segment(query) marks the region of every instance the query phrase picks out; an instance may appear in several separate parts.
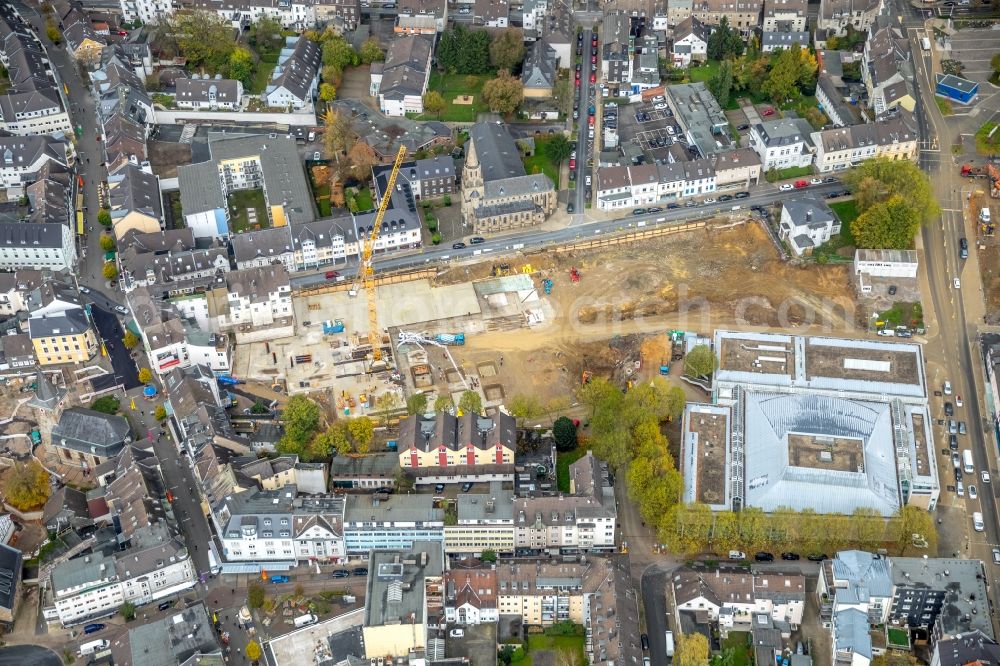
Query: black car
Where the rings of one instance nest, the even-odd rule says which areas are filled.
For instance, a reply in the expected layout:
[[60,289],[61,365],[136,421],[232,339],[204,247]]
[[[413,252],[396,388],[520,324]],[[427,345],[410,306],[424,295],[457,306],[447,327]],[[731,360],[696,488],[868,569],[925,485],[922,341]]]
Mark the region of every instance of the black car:
[[717,199],[721,202],[726,202],[731,201],[733,200],[733,196],[729,195],[722,195]]
[[657,213],[662,212],[662,208],[658,207],[652,207],[648,209],[648,213]]
[[647,652],[649,649],[649,643],[647,634],[642,634],[640,635],[642,650]]
[[897,289],[896,285],[890,285],[888,289],[888,293],[891,297],[891,295],[895,295],[897,293]]
[[567,213],[573,213],[575,209],[573,202],[569,202],[566,209]]
[[172,608],[175,602],[173,601],[164,601],[158,605],[158,611],[164,611]]
[[826,554],[819,554],[815,553],[807,556],[807,560],[815,562],[821,562],[829,558]]
[[470,491],[474,483],[470,482],[465,482],[461,487],[461,492],[466,493]]
[[735,194],[735,198],[738,199],[742,199],[747,198],[750,196],[749,192],[743,191],[744,192],[739,192]]
[[437,484],[435,487],[435,493],[439,493],[437,494],[443,493],[445,489],[445,485],[443,484]]
[[457,243],[453,243],[452,248],[457,250],[462,249],[464,249],[466,246],[464,242],[455,242]]
[[352,570],[352,574],[355,576],[368,576],[368,569],[365,567],[357,567]]
[[786,552],[781,554],[781,559],[787,561],[796,561],[800,559],[800,556],[796,553],[790,552]]
[[679,209],[681,205],[674,203],[672,203],[667,205],[667,209],[670,210]]
[[767,552],[758,552],[755,556],[755,560],[759,562],[770,562],[774,560],[773,554]]
[[473,245],[481,244],[486,242],[486,238],[477,236],[476,237],[472,237],[469,242]]
[[957,435],[953,434],[949,434],[949,446],[950,450],[958,452]]
[[331,573],[331,578],[338,579],[351,577],[351,573],[346,570],[336,570]]
[[944,412],[946,416],[950,417],[954,415],[954,410],[952,402],[944,402]]
[[744,131],[749,129],[749,124],[742,124],[737,127],[738,132],[739,131]]
[[578,72],[578,73],[582,71],[582,64],[578,63],[576,65],[576,72]]
[[823,182],[826,183],[833,183],[838,182],[837,178],[830,176],[832,177],[828,177],[824,178]]

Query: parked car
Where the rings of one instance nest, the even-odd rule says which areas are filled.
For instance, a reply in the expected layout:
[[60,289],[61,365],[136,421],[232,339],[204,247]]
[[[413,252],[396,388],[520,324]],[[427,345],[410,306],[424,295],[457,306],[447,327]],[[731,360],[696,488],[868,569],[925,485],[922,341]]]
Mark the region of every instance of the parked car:
[[823,179],[824,184],[825,183],[834,183],[838,182],[838,179],[834,177],[830,176]]
[[434,491],[439,494],[443,493],[445,489],[445,485],[443,484],[436,484]]
[[749,129],[750,128],[749,124],[740,124],[737,128],[738,131],[745,131]]
[[470,238],[469,243],[473,245],[481,244],[486,242],[486,239],[483,237],[477,236]]
[[368,576],[368,569],[365,567],[357,567],[351,570],[354,576]]
[[452,244],[452,249],[457,249],[455,250],[464,249],[466,246],[464,242],[463,242],[457,242]]
[[895,285],[890,285],[888,289],[888,294],[891,296],[896,294],[897,292],[897,286]]
[[762,112],[763,116],[767,117],[775,114],[775,110],[773,108],[769,107]]
[[460,628],[450,629],[449,636],[452,638],[459,638],[464,637],[464,630]]
[[812,185],[818,185],[822,184],[823,181],[819,178],[813,178],[809,181],[811,186]]
[[173,607],[175,602],[171,600],[172,601],[167,601],[161,602],[158,606],[158,610],[163,611],[167,610]]
[[955,403],[957,407],[963,407],[964,403],[961,395],[956,395]]
[[951,434],[953,435],[949,435],[949,449],[954,452],[957,452],[958,448],[957,435]]
[[730,550],[728,554],[728,558],[732,560],[746,560],[746,555],[743,551],[735,550]]
[[91,291],[88,287],[84,286],[80,286],[79,291],[81,293],[85,294],[89,294]]
[[326,271],[325,275],[325,279],[330,280],[330,279],[334,279],[340,275],[341,274],[337,271]]
[[739,192],[735,194],[735,198],[738,199],[742,199],[747,198],[751,195],[750,194],[749,192],[743,191],[744,192]]
[[767,552],[758,552],[755,556],[755,560],[759,562],[770,562],[774,560],[773,554]]
[[990,483],[990,475],[988,471],[983,470],[981,473],[981,479],[982,483],[986,484]]
[[128,313],[128,309],[123,306],[119,305],[114,307],[115,312],[116,312],[123,315],[127,315]]
[[[648,213],[657,213],[662,212],[662,208],[660,207],[652,207],[648,209]],[[588,179],[589,181],[589,176]]]
[[964,421],[959,421],[958,424],[958,434],[961,435],[966,435],[967,433],[967,429],[966,422]]
[[642,650],[647,652],[649,649],[649,642],[647,634],[641,634],[640,638],[641,642]]
[[953,281],[953,287],[956,289],[960,289],[961,285],[960,278],[954,276]]
[[729,195],[722,195],[717,199],[721,202],[726,202],[731,201],[733,200],[733,196]]
[[338,579],[349,578],[351,574],[346,570],[336,570],[331,573],[331,578]]
[[826,554],[815,554],[815,553],[807,556],[808,561],[821,562],[829,558]]
[[106,624],[100,623],[93,623],[85,625],[84,630],[84,634],[92,634],[103,630],[106,628]]
[[670,210],[679,209],[681,205],[674,203],[672,203],[667,205],[667,209]]
[[801,179],[794,182],[794,188],[799,189],[807,187],[809,184],[809,182],[803,179]]
[[994,548],[992,550],[992,554],[994,563],[999,564],[1000,564],[1000,549]]
[[632,214],[635,215],[642,215],[647,213],[647,210],[643,208],[635,208],[637,209],[633,209]]
[[470,491],[473,486],[473,482],[465,482],[461,487],[461,492],[466,493]]
[[793,189],[794,189],[793,185],[786,183],[779,186],[779,191],[789,191]]
[[978,496],[977,491],[975,485],[970,485],[968,486],[968,490],[969,498],[972,499],[977,499]]
[[944,402],[944,412],[946,416],[950,417],[954,415],[954,410],[953,406],[951,402]]
[[790,552],[786,552],[781,554],[781,559],[787,561],[796,561],[800,559],[800,556],[796,553]]

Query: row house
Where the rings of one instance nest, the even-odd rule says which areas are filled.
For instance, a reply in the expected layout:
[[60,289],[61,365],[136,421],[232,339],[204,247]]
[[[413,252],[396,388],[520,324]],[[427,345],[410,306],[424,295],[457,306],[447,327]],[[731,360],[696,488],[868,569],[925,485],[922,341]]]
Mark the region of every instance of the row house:
[[815,148],[815,160],[816,170],[822,173],[845,170],[859,164],[868,159],[883,157],[894,160],[916,160],[918,152],[918,141],[917,132],[906,122],[913,117],[905,113],[900,114],[871,123],[835,128],[812,133],[811,141]]
[[886,21],[884,26],[881,21],[871,26],[871,32],[865,45],[861,63],[861,73],[868,95],[868,105],[878,117],[893,108],[899,106],[912,113],[915,106],[915,98],[912,90],[913,64],[910,59],[909,40],[895,27]]
[[700,159],[687,162],[660,164],[647,164],[624,167],[605,167],[598,170],[596,192],[598,208],[604,210],[624,209],[653,204],[664,201],[674,201],[691,197],[702,196],[717,191],[717,174],[710,159]]
[[516,444],[516,425],[514,417],[499,412],[493,418],[470,414],[455,416],[446,412],[412,415],[400,422],[398,441],[400,468],[415,476],[418,484],[438,483],[443,480],[453,482],[482,480],[487,475],[498,473],[512,474],[515,460]]
[[683,568],[672,579],[670,589],[671,598],[679,623],[680,613],[688,612],[703,616],[712,622],[718,622],[722,630],[749,630],[752,616],[763,613],[788,631],[795,631],[801,625],[806,597],[804,575],[799,572],[790,573],[772,572],[752,572],[742,568],[721,568],[710,572]]
[[[763,32],[803,32],[807,30],[807,0],[765,0],[763,11]],[[802,45],[807,46],[807,42]]]
[[325,219],[238,234],[232,237],[231,243],[237,269],[244,269],[261,267],[280,262],[288,272],[312,269],[340,264],[346,261],[348,255],[358,254],[358,244],[354,240],[351,219],[346,218]]
[[212,296],[218,321],[220,332],[234,331],[237,343],[242,343],[288,337],[294,334],[294,311],[292,305],[291,288],[288,274],[283,265],[273,264],[267,266],[229,272],[224,276],[225,286],[213,289]]
[[29,293],[43,284],[43,274],[40,270],[22,269],[15,272],[0,272],[0,317],[8,317],[27,309],[27,301]]
[[554,564],[535,561],[520,562],[516,560],[505,560],[497,563],[498,604],[500,615],[515,615],[520,617],[525,625],[548,626],[564,622],[582,624],[585,620],[587,597],[596,590],[609,573],[610,562],[607,558],[593,557],[582,563],[573,562]]
[[477,556],[485,550],[489,549],[499,554],[511,554],[515,553],[514,506],[514,494],[512,490],[504,489],[501,481],[490,481],[488,494],[476,494],[462,493],[457,496],[457,520],[455,524],[446,526],[444,530],[444,540],[445,552],[451,555]]
[[[839,36],[845,36],[849,27],[856,32],[866,32],[875,21],[876,17],[882,12],[883,0],[821,0],[817,22],[817,32]],[[818,34],[817,41],[825,43],[825,36]]]
[[[402,163],[397,174],[397,183],[404,182],[408,184],[416,200],[433,199],[457,193],[456,180],[456,172],[454,159],[449,155],[443,155],[406,162]],[[392,165],[379,165],[372,168],[373,176],[376,181],[384,174],[391,172]]]
[[50,170],[54,167],[64,171],[73,164],[73,156],[72,147],[65,142],[43,135],[37,136],[10,136],[0,137],[0,188],[5,189],[8,199],[16,199],[25,194],[27,185],[37,181],[41,172]]

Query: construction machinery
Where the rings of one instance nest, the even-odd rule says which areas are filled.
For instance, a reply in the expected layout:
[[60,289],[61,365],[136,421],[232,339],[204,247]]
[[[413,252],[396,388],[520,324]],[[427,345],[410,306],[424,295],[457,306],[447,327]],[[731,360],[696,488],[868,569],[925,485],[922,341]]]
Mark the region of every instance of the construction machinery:
[[373,257],[376,241],[379,235],[383,219],[389,204],[399,170],[405,156],[406,150],[404,146],[400,146],[386,184],[385,190],[370,232],[365,239],[361,257],[359,276],[363,283],[367,300],[369,323],[369,341],[372,348],[373,367],[382,361],[381,336],[377,315],[376,285],[374,276]]
[[1000,198],[1000,169],[988,162],[981,167],[977,167],[970,164],[964,164],[961,168],[961,176],[971,178],[987,178],[990,182],[990,196],[993,198]]

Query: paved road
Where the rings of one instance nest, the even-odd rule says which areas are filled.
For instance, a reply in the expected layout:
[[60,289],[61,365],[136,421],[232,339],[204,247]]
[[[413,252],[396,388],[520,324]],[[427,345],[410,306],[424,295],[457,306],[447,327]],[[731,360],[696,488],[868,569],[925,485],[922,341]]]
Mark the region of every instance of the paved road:
[[[580,85],[577,89],[579,105],[579,119],[576,133],[577,153],[577,176],[576,189],[570,191],[569,196],[575,207],[575,221],[582,221],[586,203],[585,190],[585,180],[588,175],[593,175],[593,150],[594,140],[588,138],[588,108],[595,103],[595,85],[590,83],[591,67],[591,31],[584,29],[583,34],[583,47],[581,59]],[[575,54],[575,43],[570,46]],[[598,56],[600,46],[598,42]]]
[[135,360],[130,356],[130,352],[125,348],[122,340],[124,333],[119,318],[113,311],[107,310],[95,303],[91,304],[91,315],[100,335],[104,342],[116,376],[127,392],[141,386],[138,377],[138,371]]
[[56,652],[45,647],[30,645],[18,645],[0,648],[0,666],[61,666],[63,660]]

